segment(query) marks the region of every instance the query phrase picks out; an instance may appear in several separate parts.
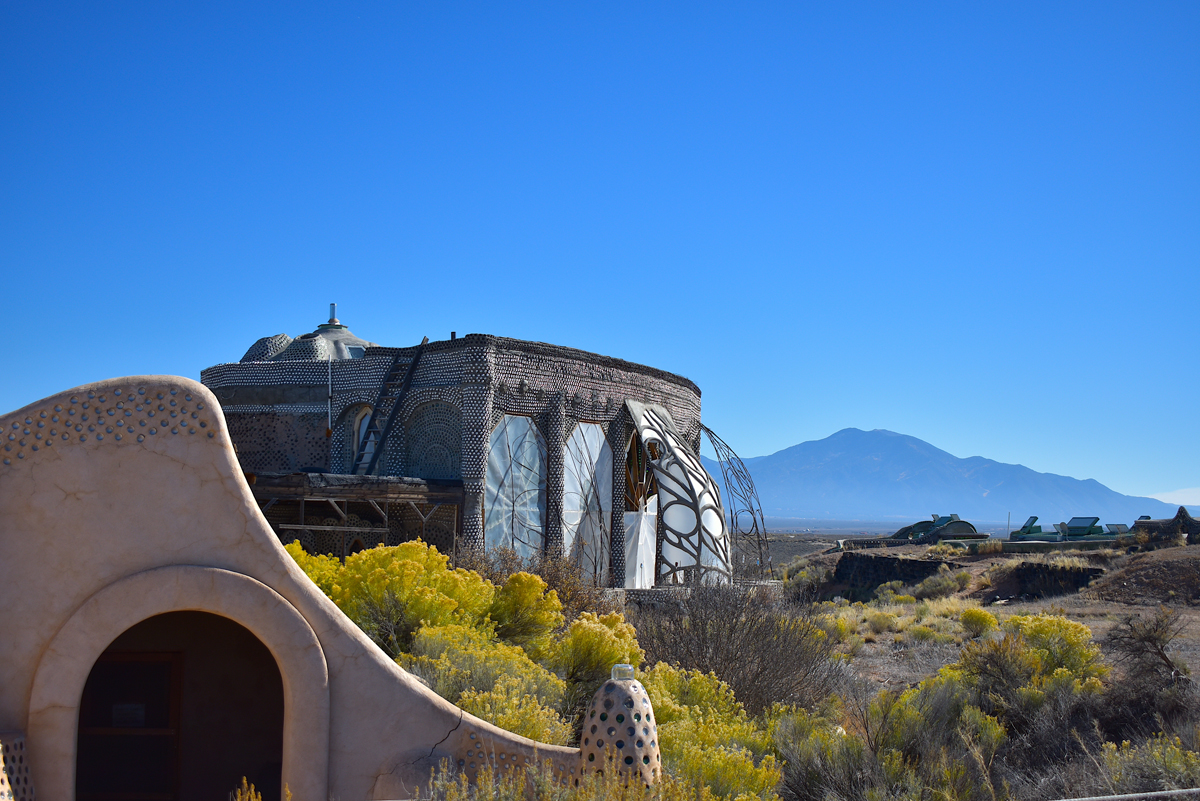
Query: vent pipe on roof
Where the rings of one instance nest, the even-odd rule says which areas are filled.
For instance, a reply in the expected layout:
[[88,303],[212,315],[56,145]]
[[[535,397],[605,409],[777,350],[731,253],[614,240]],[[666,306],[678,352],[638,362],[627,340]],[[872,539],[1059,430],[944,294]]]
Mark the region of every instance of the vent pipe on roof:
[[330,314],[329,325],[336,325],[340,324],[336,316],[336,303],[330,303]]

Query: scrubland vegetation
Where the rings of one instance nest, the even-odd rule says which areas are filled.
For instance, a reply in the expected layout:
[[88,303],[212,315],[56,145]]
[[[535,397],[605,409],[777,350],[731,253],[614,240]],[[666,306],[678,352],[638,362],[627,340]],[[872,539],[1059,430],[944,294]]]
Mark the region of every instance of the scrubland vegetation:
[[[1097,643],[1086,625],[1049,612],[1006,614],[1004,607],[982,608],[963,594],[988,579],[945,570],[915,585],[883,584],[870,602],[818,601],[815,590],[828,576],[801,560],[784,569],[783,591],[744,585],[696,587],[655,608],[621,614],[564,559],[524,563],[511,554],[492,554],[453,569],[445,556],[419,542],[357,553],[345,561],[306,554],[295,543],[287,549],[318,586],[390,656],[444,697],[496,725],[547,743],[577,745],[583,707],[616,662],[634,663],[655,707],[666,776],[653,790],[623,784],[613,771],[568,789],[545,776],[485,775],[473,789],[447,768],[435,776],[428,798],[526,798],[529,787],[539,799],[785,799],[789,801],[1041,799],[1200,786],[1200,706],[1187,670],[1171,652],[1183,624],[1177,611],[1124,617]],[[923,679],[906,686],[882,687],[860,675],[859,664],[866,646],[930,655]]]

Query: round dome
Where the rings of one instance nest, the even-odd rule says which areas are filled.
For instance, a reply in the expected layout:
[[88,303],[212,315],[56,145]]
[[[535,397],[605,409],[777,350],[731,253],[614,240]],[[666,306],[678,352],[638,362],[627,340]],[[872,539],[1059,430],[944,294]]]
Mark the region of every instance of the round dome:
[[262,338],[255,342],[241,360],[242,362],[312,360],[324,361],[363,358],[368,347],[376,347],[377,343],[368,341],[356,336],[334,317],[328,323],[319,325],[316,331],[292,339],[285,334]]

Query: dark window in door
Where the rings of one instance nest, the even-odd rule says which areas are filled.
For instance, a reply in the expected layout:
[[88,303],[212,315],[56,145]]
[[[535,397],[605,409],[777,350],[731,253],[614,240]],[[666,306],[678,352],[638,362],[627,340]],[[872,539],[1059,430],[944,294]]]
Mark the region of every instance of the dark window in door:
[[96,663],[85,686],[80,705],[76,789],[77,801],[177,801],[179,794],[180,731],[183,654],[176,652],[117,652],[103,654]]

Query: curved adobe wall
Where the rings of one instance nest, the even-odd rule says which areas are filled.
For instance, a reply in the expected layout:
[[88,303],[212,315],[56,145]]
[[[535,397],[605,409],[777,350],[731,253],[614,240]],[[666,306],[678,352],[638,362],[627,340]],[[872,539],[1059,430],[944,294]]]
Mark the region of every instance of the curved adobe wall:
[[[70,790],[53,777],[72,773],[71,748],[61,742],[68,722],[77,716],[79,665],[61,652],[58,637],[80,636],[85,620],[102,620],[111,628],[174,607],[212,609],[253,630],[276,654],[283,677],[297,695],[296,704],[321,703],[321,691],[312,691],[315,659],[296,653],[314,653],[287,607],[291,607],[315,637],[328,671],[328,734],[290,739],[297,760],[328,764],[328,793],[343,798],[388,798],[427,781],[430,767],[446,757],[470,773],[486,759],[501,764],[550,757],[564,772],[574,767],[578,751],[538,744],[473,718],[431,692],[385,656],[308,580],[282,548],[259,511],[240,470],[215,398],[199,383],[175,377],[149,376],[101,382],[60,394],[0,418],[0,638],[7,650],[0,664],[0,730],[30,730],[29,747],[35,782],[46,799],[71,798]],[[178,578],[140,599],[123,588],[148,580],[137,575],[196,575],[180,566],[211,570],[204,576],[223,576],[205,588],[203,580]],[[89,654],[97,644],[84,638]]]
[[115,638],[139,622],[162,613],[176,611],[203,611],[229,618],[251,631],[272,652],[284,684],[283,780],[299,798],[322,798],[328,786],[329,692],[327,665],[316,635],[295,608],[274,591],[248,576],[219,569],[183,565],[159,568],[132,575],[99,591],[74,613],[56,635],[39,662],[31,693],[28,735],[38,746],[37,761],[48,760],[69,768],[41,780],[39,791],[52,797],[68,797],[75,786],[75,753],[79,700],[96,659]]

